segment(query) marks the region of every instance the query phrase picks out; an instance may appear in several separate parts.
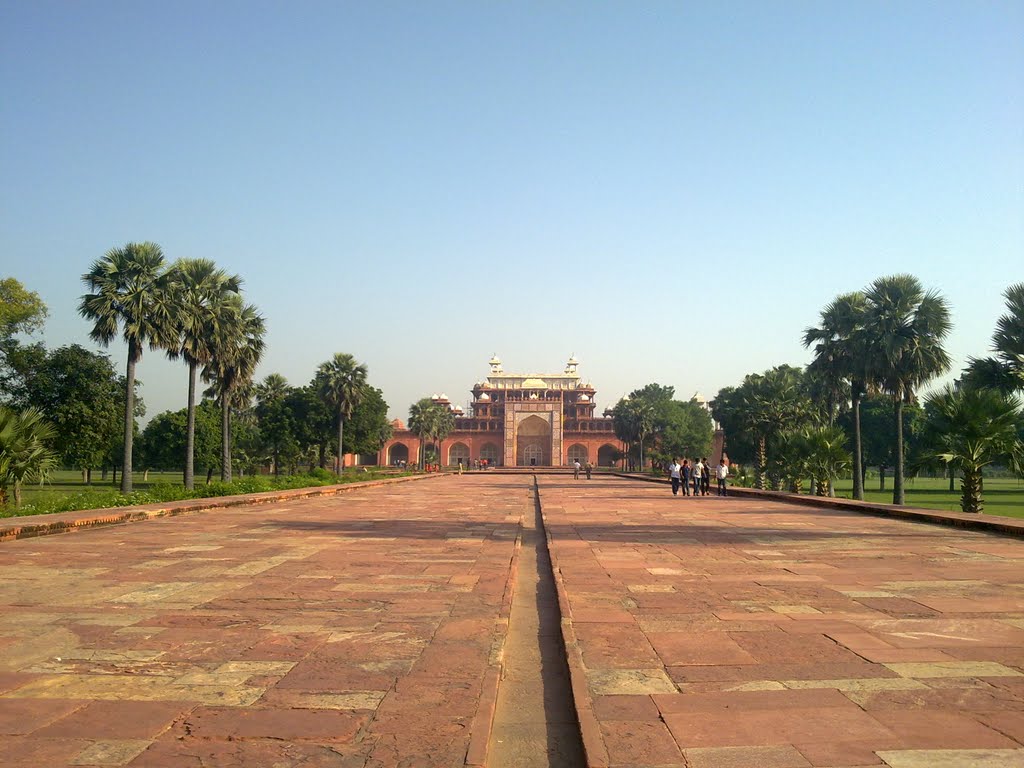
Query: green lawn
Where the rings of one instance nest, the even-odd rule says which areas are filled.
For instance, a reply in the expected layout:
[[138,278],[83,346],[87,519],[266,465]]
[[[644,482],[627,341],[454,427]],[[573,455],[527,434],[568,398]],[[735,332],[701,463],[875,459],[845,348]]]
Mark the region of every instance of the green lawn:
[[80,472],[64,471],[53,473],[49,482],[44,485],[27,485],[23,487],[23,503],[19,509],[10,504],[0,507],[0,517],[42,514],[83,509],[119,507],[156,502],[329,485],[405,475],[411,473],[385,468],[355,468],[346,470],[342,478],[318,469],[313,474],[275,477],[266,475],[236,477],[231,485],[223,485],[216,478],[211,486],[205,484],[205,475],[196,478],[195,491],[184,491],[181,472],[169,472],[133,473],[133,494],[126,496],[119,494],[119,483],[115,485],[111,474],[105,482],[98,473],[94,473],[92,485],[86,485],[82,480]]
[[[948,489],[948,479],[919,477],[906,480],[906,505],[948,511],[960,511],[960,501],[959,480],[956,485],[957,490],[951,494]],[[1024,518],[1024,481],[1013,478],[990,478],[985,480],[983,502],[985,514]],[[886,476],[886,490],[879,491],[877,477],[869,477],[865,485],[865,501],[880,503],[892,503],[892,477]],[[836,493],[838,497],[852,498],[852,478],[847,478],[836,483]]]

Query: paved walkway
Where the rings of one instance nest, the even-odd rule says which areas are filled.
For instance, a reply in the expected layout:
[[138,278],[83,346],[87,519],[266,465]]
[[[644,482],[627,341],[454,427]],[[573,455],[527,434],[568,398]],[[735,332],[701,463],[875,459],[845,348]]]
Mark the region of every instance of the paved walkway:
[[490,477],[462,484],[455,478],[372,488],[333,497],[231,509],[0,544],[0,766],[238,767],[462,766],[475,729],[486,743],[487,725],[474,729],[487,679],[495,679],[505,624],[501,614],[521,519],[536,508],[528,479]]
[[[226,509],[0,544],[0,765],[12,768],[51,766],[379,768],[481,764],[497,702],[494,737],[516,721],[514,689],[496,693],[503,652],[547,632],[541,618],[524,633],[513,627],[528,591],[512,596],[524,527],[535,515],[532,477],[488,473],[348,491],[342,495]],[[604,477],[589,481],[542,475],[539,480],[577,712],[589,766],[719,768],[1024,766],[1024,540],[750,499],[673,498],[666,487]],[[545,765],[544,756],[519,758],[518,765]],[[540,608],[551,604],[535,586]]]
[[591,765],[788,768],[890,765],[894,768],[1024,767],[1024,540],[844,512],[820,510],[749,499],[672,497],[668,487],[603,478],[582,489],[571,481],[541,481],[541,500],[565,607],[571,669],[584,684],[575,687],[585,745]]

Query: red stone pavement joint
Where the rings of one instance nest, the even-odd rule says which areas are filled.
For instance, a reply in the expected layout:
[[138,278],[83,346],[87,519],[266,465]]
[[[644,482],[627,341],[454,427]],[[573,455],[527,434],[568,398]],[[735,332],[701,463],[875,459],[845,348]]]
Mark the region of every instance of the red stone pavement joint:
[[272,503],[281,501],[332,495],[370,487],[441,477],[439,473],[324,486],[170,502],[109,509],[87,510],[19,518],[0,519],[0,542],[72,532],[102,526],[114,525],[193,513],[205,510]]
[[466,766],[483,766],[487,765],[488,749],[497,701],[498,690],[502,676],[502,658],[504,645],[507,638],[510,617],[522,545],[521,529],[516,538],[511,565],[509,569],[498,620],[502,627],[500,640],[492,650],[489,667],[484,678],[479,708],[473,720],[469,745],[465,762]]
[[[792,504],[847,511],[852,511],[870,515],[891,517],[1002,534],[1024,537],[1024,520],[1005,517],[942,511],[906,506],[892,505],[838,498],[803,495],[780,491],[763,490],[734,486],[729,486],[729,493],[733,495],[760,498]],[[634,474],[616,473],[615,476],[625,479],[667,484],[671,481],[665,478]]]
[[561,617],[561,629],[569,671],[573,698],[586,762],[586,768],[609,768],[609,759],[598,721],[594,713],[581,651],[573,628],[571,607],[558,563],[556,549],[552,544],[552,537],[547,525],[547,518],[544,514],[540,489],[535,476],[534,481],[537,498],[545,528],[545,535],[548,548],[557,592]]

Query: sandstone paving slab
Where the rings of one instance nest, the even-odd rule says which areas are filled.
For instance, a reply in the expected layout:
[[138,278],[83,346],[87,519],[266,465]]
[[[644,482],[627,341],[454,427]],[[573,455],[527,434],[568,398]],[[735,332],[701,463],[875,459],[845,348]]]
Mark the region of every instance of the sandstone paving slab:
[[7,541],[0,545],[0,766],[126,765],[146,768],[202,766],[355,767],[462,765],[486,685],[498,660],[507,623],[500,619],[522,516],[533,513],[532,483],[527,477],[453,477],[351,490],[343,494],[214,510],[56,536]]
[[[647,733],[666,750],[657,757],[672,766],[814,766],[822,768],[895,765],[918,768],[927,756],[950,765],[1024,765],[1024,680],[1023,541],[988,533],[751,498],[673,497],[663,486],[602,477],[583,487],[539,477],[540,496],[563,610],[563,626],[588,758],[597,766],[659,765],[636,750],[637,734]],[[664,725],[682,757],[672,758],[658,725]],[[653,649],[657,663],[638,651],[637,647]]]

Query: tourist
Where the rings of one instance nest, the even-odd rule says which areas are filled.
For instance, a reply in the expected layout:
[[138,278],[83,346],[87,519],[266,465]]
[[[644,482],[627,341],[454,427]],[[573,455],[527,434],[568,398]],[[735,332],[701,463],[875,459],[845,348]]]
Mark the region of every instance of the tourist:
[[681,483],[684,496],[690,496],[690,481],[692,470],[689,464],[689,460],[684,458],[681,470]]
[[727,459],[723,456],[716,470],[718,493],[719,496],[727,496],[726,481],[729,471],[729,467],[727,463]]
[[710,492],[711,469],[706,456],[702,460],[702,464],[704,468],[704,471],[702,475],[702,495],[707,496]]
[[670,476],[673,496],[678,495],[681,477],[681,466],[678,462],[678,458],[673,458],[671,463],[668,467]]
[[695,458],[692,473],[693,495],[696,496],[700,495],[701,489],[702,477],[705,467],[699,458]]
[[592,463],[588,460],[585,465],[586,478],[589,480],[592,479],[592,471],[593,467]]
[[581,468],[581,464],[577,458],[573,463],[574,473],[574,479],[579,480],[579,473]]

